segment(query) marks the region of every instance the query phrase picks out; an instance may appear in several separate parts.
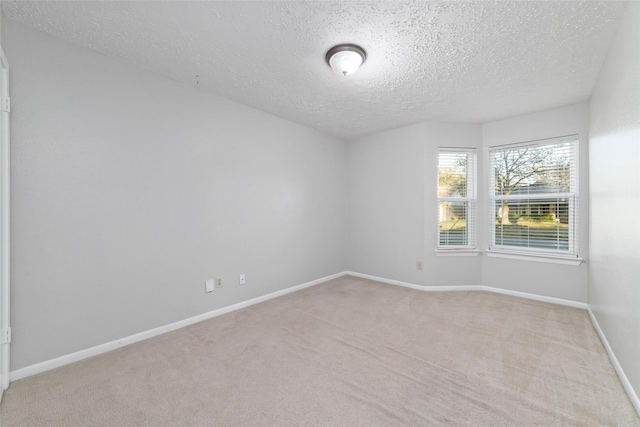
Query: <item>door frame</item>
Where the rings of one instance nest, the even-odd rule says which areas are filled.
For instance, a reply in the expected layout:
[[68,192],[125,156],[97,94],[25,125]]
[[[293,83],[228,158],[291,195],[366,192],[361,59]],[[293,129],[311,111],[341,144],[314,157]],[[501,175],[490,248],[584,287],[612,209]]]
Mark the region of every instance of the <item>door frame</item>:
[[0,220],[0,332],[0,400],[4,390],[8,388],[10,381],[10,365],[9,361],[11,336],[10,329],[10,196],[10,154],[9,127],[10,123],[9,116],[10,105],[9,100],[9,66],[4,51],[0,45],[0,102],[2,106],[0,110]]

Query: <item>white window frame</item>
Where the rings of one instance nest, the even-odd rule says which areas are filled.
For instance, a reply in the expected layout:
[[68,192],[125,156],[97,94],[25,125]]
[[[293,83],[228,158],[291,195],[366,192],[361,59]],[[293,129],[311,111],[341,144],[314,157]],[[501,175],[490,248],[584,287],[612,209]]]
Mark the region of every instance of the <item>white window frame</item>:
[[[575,265],[579,265],[582,261],[578,253],[578,243],[579,217],[578,213],[579,199],[578,187],[579,181],[579,159],[578,155],[579,145],[578,134],[514,144],[489,147],[487,154],[488,161],[489,205],[488,223],[489,227],[489,247],[486,252],[488,256]],[[492,159],[495,153],[518,148],[547,146],[557,144],[562,142],[570,142],[572,146],[570,169],[570,187],[569,192],[546,193],[523,195],[495,195],[495,170]],[[516,200],[523,199],[530,200],[552,198],[564,198],[568,200],[568,250],[557,250],[532,247],[503,245],[496,244],[496,204],[501,200]]]
[[[437,197],[436,236],[436,254],[439,256],[476,256],[481,253],[477,248],[477,148],[438,147],[438,165],[436,177],[436,194],[438,194],[439,184],[440,154],[467,154],[466,197],[457,196],[453,197]],[[440,232],[441,202],[467,202],[466,221],[467,244],[463,245],[441,245]]]

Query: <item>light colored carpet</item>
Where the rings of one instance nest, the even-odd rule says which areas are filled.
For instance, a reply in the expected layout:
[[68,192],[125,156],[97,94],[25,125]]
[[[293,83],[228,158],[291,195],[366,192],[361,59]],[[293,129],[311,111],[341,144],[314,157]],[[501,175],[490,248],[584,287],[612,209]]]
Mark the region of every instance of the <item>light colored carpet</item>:
[[640,425],[637,417],[584,310],[482,292],[421,292],[347,276],[77,363],[12,383],[5,393],[2,408],[2,426],[328,426],[457,425],[461,426]]

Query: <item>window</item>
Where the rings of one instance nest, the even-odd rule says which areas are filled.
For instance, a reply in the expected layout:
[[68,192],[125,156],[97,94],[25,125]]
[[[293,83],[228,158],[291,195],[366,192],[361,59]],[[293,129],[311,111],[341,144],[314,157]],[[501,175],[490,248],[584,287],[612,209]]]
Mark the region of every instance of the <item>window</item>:
[[577,258],[577,199],[578,195],[577,174],[577,135],[513,145],[493,147],[489,150],[490,225],[491,235],[489,251],[519,253],[527,255],[537,255],[560,258]]
[[475,249],[476,187],[476,153],[474,149],[463,149],[441,148],[439,152],[438,163],[438,242],[437,246],[438,250],[454,250]]

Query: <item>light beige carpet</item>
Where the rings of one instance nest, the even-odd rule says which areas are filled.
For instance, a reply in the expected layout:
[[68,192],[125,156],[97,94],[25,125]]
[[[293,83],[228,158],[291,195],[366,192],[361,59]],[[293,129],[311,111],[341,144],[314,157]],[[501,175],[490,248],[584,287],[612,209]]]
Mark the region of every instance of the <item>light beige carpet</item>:
[[61,368],[12,383],[1,406],[3,426],[390,426],[457,425],[461,426],[640,425],[636,415],[584,310],[482,292],[422,292],[351,277],[344,277]]

